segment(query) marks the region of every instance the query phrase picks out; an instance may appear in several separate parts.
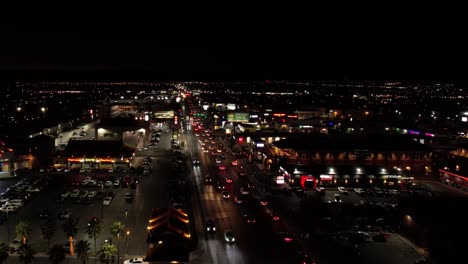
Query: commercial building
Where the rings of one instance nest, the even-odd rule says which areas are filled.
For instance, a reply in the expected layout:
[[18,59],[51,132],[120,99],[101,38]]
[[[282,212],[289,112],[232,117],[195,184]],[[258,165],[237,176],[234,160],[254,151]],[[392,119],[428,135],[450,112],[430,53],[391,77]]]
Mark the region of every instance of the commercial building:
[[364,185],[368,184],[373,185],[392,186],[410,181],[414,175],[424,175],[430,172],[432,152],[428,147],[415,141],[410,137],[399,135],[298,135],[277,141],[264,147],[261,162],[273,169],[278,169],[278,176],[283,176],[285,180],[296,184],[300,181],[302,176],[313,176],[319,185]]

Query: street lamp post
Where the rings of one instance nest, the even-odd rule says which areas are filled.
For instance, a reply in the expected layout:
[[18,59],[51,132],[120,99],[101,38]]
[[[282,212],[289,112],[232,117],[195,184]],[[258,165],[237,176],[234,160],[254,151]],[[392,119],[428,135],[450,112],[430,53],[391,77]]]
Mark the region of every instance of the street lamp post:
[[118,248],[118,262],[116,263],[120,263],[120,233],[121,232],[117,233],[118,245],[117,250]]
[[130,231],[128,229],[126,232],[126,244],[125,255],[129,254],[128,253],[128,236],[130,235]]
[[[104,218],[104,210],[103,201],[101,201],[101,214],[103,220]],[[104,189],[104,185],[102,182],[101,185],[101,191],[103,195],[104,198],[103,187]]]
[[10,236],[9,223],[9,208],[7,208],[6,220],[7,222],[7,241],[9,244],[10,240]]
[[129,235],[128,226],[128,209],[125,209],[125,233],[126,231],[125,235],[126,245],[125,255],[127,255],[128,239],[128,233]]

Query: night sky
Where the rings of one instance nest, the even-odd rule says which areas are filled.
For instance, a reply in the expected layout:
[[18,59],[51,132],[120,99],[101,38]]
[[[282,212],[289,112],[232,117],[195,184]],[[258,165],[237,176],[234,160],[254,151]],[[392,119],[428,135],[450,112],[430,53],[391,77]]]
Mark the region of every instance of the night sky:
[[2,78],[97,79],[188,80],[262,80],[293,79],[299,80],[334,79],[372,79],[389,80],[393,79],[467,81],[466,66],[468,57],[463,38],[457,29],[447,24],[421,22],[405,25],[388,23],[384,26],[373,27],[372,21],[363,20],[358,23],[343,23],[331,26],[324,22],[320,25],[291,23],[264,26],[258,25],[239,28],[233,27],[209,30],[202,26],[198,28],[194,26],[181,30],[145,23],[117,23],[77,24],[45,23],[19,25],[13,24],[1,26],[4,40],[0,47],[0,73]]

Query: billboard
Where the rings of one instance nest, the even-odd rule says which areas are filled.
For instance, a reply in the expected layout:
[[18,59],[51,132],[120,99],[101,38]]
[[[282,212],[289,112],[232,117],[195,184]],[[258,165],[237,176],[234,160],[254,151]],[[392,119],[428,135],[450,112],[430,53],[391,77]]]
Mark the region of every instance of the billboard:
[[157,119],[160,118],[164,119],[167,118],[173,118],[174,116],[174,111],[170,110],[171,111],[158,111],[153,113],[153,117]]
[[239,112],[231,112],[227,114],[227,121],[230,122],[249,122],[250,116],[250,114],[249,113]]

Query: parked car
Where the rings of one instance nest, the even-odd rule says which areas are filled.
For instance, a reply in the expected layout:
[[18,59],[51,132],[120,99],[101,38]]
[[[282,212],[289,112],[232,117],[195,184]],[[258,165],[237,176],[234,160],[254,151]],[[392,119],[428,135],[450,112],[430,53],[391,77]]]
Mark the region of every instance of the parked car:
[[338,187],[338,191],[344,194],[347,194],[348,192],[346,188],[344,187],[340,187],[342,186]]
[[123,264],[149,264],[149,262],[146,262],[145,259],[141,258],[132,258],[134,259],[129,259],[124,261]]
[[110,205],[111,202],[113,198],[109,196],[105,197],[103,201],[103,205]]
[[59,214],[59,218],[62,219],[69,219],[71,217],[72,213],[72,209],[69,208],[64,210]]
[[316,190],[320,195],[324,195],[325,193],[325,188],[323,187],[317,187]]

